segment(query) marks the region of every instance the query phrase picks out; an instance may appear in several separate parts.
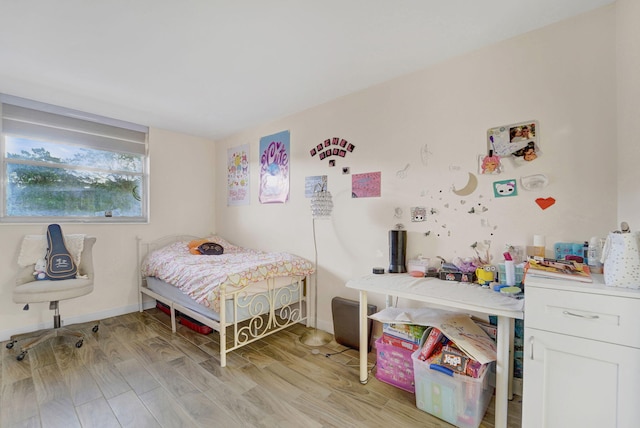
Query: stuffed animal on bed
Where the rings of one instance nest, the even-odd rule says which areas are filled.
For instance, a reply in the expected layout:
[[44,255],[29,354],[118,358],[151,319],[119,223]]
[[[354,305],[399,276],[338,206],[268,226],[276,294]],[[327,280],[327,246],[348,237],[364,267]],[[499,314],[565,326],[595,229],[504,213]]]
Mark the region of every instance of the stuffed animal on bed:
[[218,255],[223,254],[224,249],[220,244],[212,242],[207,239],[200,240],[195,240],[191,241],[188,245],[190,253],[196,255]]
[[42,280],[46,279],[46,260],[43,258],[39,258],[41,259],[38,259],[35,265],[34,272],[33,274],[36,280]]

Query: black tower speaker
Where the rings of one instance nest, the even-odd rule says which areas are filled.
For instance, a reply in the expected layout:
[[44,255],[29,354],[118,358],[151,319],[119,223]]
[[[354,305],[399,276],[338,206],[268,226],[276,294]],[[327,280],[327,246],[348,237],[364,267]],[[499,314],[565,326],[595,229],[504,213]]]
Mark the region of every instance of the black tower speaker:
[[407,237],[406,230],[389,230],[389,246],[390,262],[389,273],[406,273],[406,243]]

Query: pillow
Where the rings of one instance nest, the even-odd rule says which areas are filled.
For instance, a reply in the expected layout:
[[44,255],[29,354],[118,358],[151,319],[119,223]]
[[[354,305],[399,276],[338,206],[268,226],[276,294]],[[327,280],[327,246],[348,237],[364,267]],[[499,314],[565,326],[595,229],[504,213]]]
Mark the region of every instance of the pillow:
[[[46,235],[25,235],[21,247],[18,259],[18,265],[21,267],[26,267],[37,262],[38,260],[46,257],[47,247],[47,240]],[[76,265],[79,266],[83,249],[85,234],[65,234],[64,237],[65,246],[73,258]]]
[[209,255],[219,255],[223,254],[224,250],[224,249],[220,244],[216,243],[208,242],[206,242],[197,247],[197,248],[200,253],[200,254]]
[[232,244],[223,238],[217,235],[212,235],[207,238],[208,243],[209,242],[213,242],[218,244],[225,248],[230,249],[236,247],[236,246]]

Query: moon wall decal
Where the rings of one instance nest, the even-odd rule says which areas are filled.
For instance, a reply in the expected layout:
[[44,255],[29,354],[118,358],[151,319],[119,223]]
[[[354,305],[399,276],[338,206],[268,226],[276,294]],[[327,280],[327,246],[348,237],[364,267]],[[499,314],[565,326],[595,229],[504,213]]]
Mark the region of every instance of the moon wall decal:
[[468,173],[468,181],[466,185],[462,188],[457,191],[454,186],[453,193],[459,196],[467,196],[474,192],[478,185],[478,180],[476,176],[472,173]]

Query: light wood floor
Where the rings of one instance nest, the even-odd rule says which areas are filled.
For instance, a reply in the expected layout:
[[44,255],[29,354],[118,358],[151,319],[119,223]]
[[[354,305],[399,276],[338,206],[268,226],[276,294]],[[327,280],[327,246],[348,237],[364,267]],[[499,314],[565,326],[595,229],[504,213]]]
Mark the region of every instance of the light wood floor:
[[[366,386],[358,382],[358,353],[352,350],[328,357],[324,355],[346,349],[334,342],[314,353],[312,348],[301,344],[298,339],[305,326],[295,326],[229,354],[227,368],[219,368],[218,334],[202,335],[180,326],[178,334],[171,334],[168,316],[154,308],[141,313],[133,313],[103,320],[98,333],[94,334],[87,328],[84,346],[76,349],[71,339],[56,338],[31,350],[22,363],[15,360],[18,350],[5,348],[6,341],[0,344],[0,428],[25,427],[95,428],[102,427],[380,427],[451,427],[446,423],[416,408],[414,395],[378,381],[373,375]],[[520,427],[521,403],[517,395],[509,405],[509,427]],[[493,427],[493,399],[480,427]],[[371,363],[376,359],[374,352],[370,354]]]

